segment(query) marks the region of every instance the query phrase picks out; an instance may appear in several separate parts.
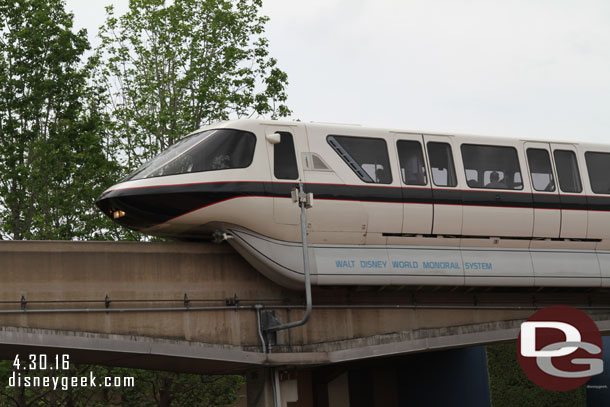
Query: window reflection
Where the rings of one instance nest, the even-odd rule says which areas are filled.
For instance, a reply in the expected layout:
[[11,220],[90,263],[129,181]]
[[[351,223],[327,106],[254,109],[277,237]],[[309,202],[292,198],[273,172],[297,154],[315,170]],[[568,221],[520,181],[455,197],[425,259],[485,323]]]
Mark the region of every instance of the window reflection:
[[129,175],[124,181],[131,180],[206,171],[248,167],[252,162],[256,140],[254,134],[244,131],[228,129],[209,130],[186,137],[170,147]]

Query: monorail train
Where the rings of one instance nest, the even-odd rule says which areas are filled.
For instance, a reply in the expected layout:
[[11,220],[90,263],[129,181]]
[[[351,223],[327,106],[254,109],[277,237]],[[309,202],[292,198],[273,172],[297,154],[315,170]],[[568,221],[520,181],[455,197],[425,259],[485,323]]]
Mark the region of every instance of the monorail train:
[[610,145],[540,141],[367,128],[358,126],[254,120],[238,120],[218,123],[192,133],[145,164],[102,194],[96,203],[105,214],[123,226],[152,235],[183,239],[203,239],[214,234],[228,237],[228,242],[261,273],[284,286],[302,287],[303,273],[299,206],[291,201],[291,191],[302,180],[305,192],[313,193],[313,207],[307,210],[307,228],[312,283],[320,285],[396,285],[555,286],[610,287]]

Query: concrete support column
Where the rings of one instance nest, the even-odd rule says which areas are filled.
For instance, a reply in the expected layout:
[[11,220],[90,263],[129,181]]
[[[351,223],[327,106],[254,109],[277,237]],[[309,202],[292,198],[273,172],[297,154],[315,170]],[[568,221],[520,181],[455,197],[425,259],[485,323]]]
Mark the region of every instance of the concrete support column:
[[247,407],[276,407],[276,402],[278,407],[312,407],[311,372],[298,372],[294,370],[287,370],[279,368],[264,368],[250,372],[246,375],[247,395]]
[[269,368],[263,368],[251,371],[247,373],[246,378],[247,407],[274,407],[274,399],[272,379],[272,370]]

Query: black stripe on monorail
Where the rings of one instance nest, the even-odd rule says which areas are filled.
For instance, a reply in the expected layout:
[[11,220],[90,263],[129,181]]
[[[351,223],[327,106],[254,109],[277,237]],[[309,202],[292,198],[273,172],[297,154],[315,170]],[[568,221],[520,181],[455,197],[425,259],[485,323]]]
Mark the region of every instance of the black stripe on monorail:
[[610,211],[610,197],[592,196],[588,196],[586,197],[588,208],[589,210],[602,211]]
[[[121,210],[129,214],[117,221],[128,227],[144,228],[152,226],[220,202],[241,197],[275,197],[290,198],[291,189],[297,187],[298,183],[252,182],[238,181],[155,186],[120,189],[110,191],[98,198],[97,205],[110,218],[113,211]],[[305,191],[314,193],[315,199],[389,203],[434,204],[497,207],[583,210],[610,211],[610,197],[577,195],[534,194],[525,192],[446,189],[412,188],[331,184],[305,184]]]

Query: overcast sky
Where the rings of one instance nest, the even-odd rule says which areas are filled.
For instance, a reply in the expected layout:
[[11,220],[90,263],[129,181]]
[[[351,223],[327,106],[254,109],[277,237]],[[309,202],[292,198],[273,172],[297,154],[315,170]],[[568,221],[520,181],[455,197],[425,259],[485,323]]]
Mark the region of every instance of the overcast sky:
[[[270,17],[266,32],[272,54],[289,76],[288,105],[293,111],[293,117],[305,121],[352,123],[368,126],[517,137],[587,140],[610,143],[610,2],[602,0],[564,1],[556,0],[502,1],[478,0],[468,1],[444,0],[264,0],[263,13]],[[100,43],[95,37],[97,28],[104,20],[104,6],[113,2],[119,15],[127,8],[128,0],[67,0],[67,8],[75,13],[75,26],[87,28],[92,44]]]

